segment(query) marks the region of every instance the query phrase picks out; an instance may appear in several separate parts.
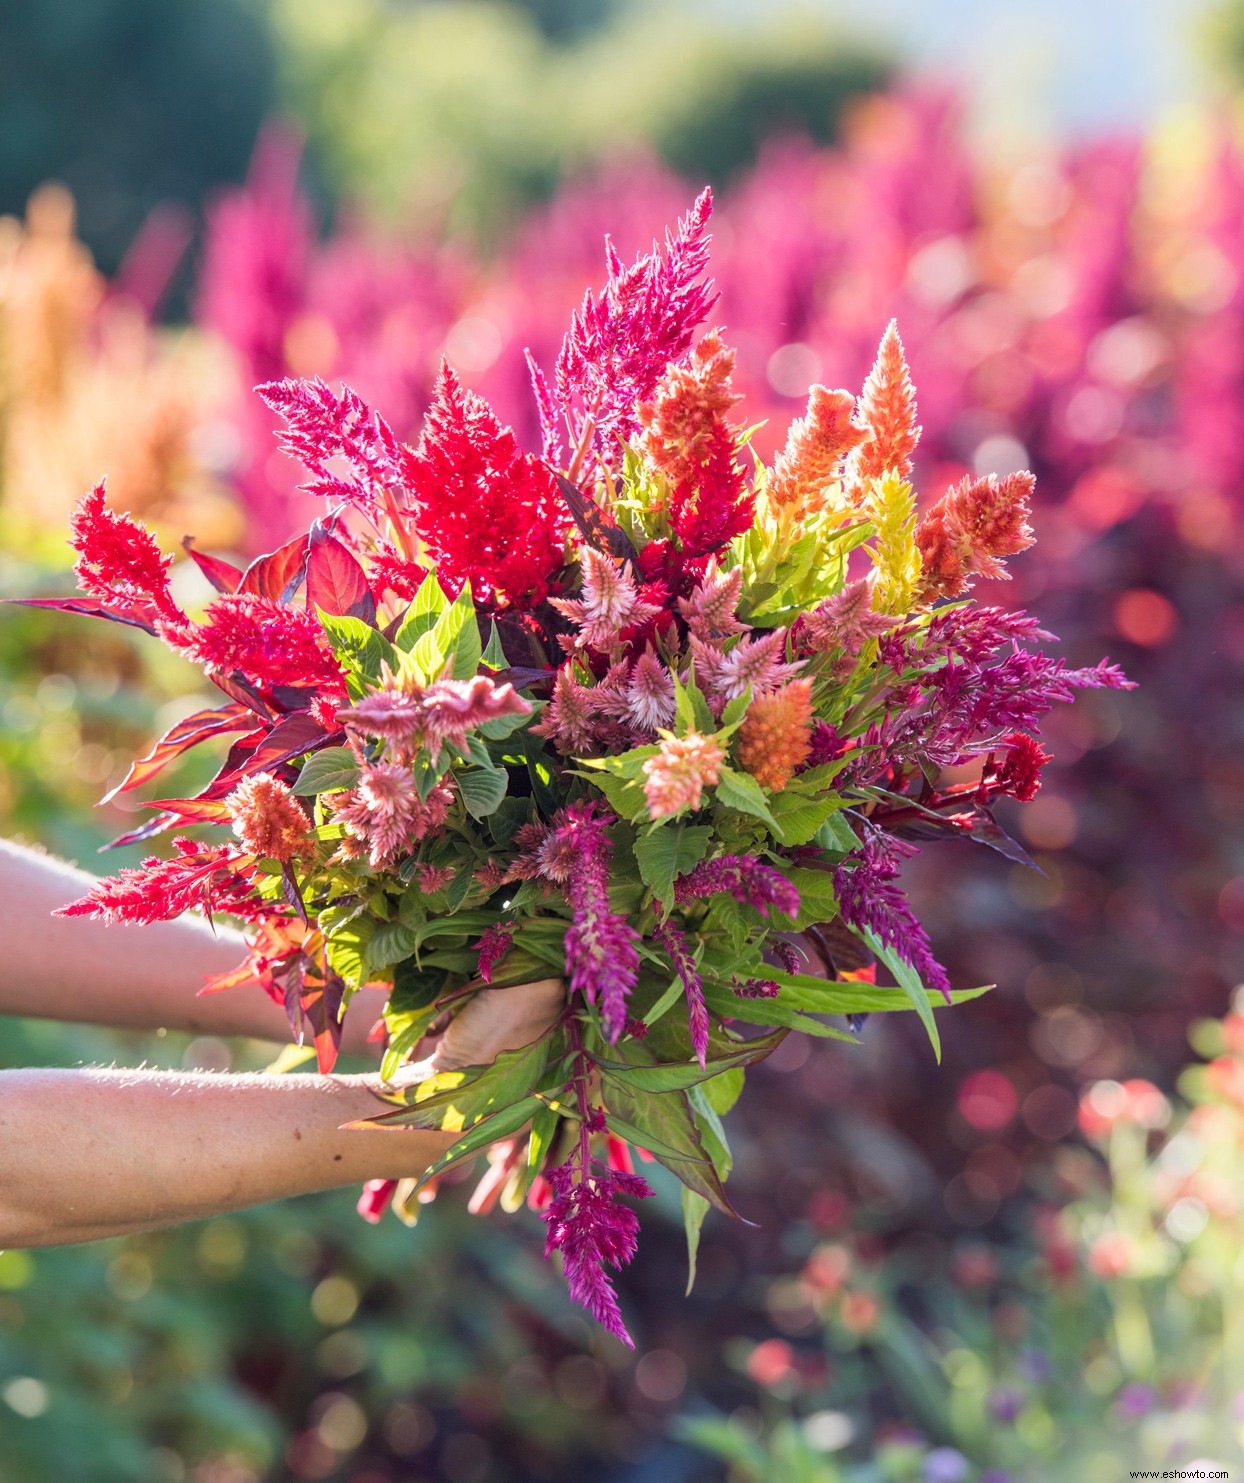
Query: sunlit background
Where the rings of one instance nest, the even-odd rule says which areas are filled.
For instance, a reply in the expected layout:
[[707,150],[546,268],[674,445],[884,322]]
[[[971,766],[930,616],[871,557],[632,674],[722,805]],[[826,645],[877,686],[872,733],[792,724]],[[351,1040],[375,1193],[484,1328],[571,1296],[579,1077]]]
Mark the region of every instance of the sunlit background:
[[[415,1227],[360,1222],[350,1192],[83,1249],[0,1253],[0,1479],[5,1483],[580,1483],[1082,1483],[1115,1483],[1132,1469],[1244,1464],[1244,999],[1231,1006],[1244,972],[1244,280],[1244,4],[873,0],[869,7],[557,0],[488,5],[445,0],[49,0],[0,6],[0,581],[5,596],[69,588],[66,512],[103,472],[114,498],[175,542],[185,531],[222,554],[268,550],[306,511],[252,385],[286,373],[344,378],[412,438],[442,353],[531,441],[536,433],[521,349],[547,361],[583,288],[602,276],[604,234],[632,254],[677,217],[707,178],[718,190],[713,269],[762,451],[800,410],[811,381],[858,388],[886,321],[897,314],[921,400],[920,484],[931,499],[964,471],[1036,470],[1038,542],[996,598],[1032,608],[1077,663],[1111,652],[1142,685],[1129,696],[1094,692],[1048,726],[1056,762],[1018,829],[1042,874],[966,843],[912,865],[912,895],[956,981],[999,988],[944,1019],[940,1069],[917,1026],[869,1021],[856,1048],[791,1039],[754,1076],[731,1125],[742,1227],[710,1215],[690,1298],[676,1188],[663,1185],[621,1289],[636,1355],[586,1325],[543,1260],[536,1217],[471,1218],[462,1187],[446,1190]],[[29,609],[0,613],[0,812],[6,832],[99,868],[95,846],[135,823],[133,811],[92,806],[154,734],[195,705],[195,675],[156,649]],[[0,1065],[146,1060],[190,1067],[262,1067],[271,1048],[5,1024]]]

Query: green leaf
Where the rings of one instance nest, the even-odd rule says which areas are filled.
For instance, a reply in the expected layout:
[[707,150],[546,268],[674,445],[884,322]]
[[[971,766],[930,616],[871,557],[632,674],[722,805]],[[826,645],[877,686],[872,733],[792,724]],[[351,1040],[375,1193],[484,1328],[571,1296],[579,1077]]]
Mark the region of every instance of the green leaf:
[[688,1098],[704,1144],[723,1182],[728,1176],[733,1166],[733,1159],[720,1118],[700,1085],[689,1089]]
[[542,1106],[533,1116],[528,1149],[528,1171],[533,1175],[540,1170],[542,1161],[549,1152],[556,1134],[560,1119],[556,1111],[546,1106]]
[[481,820],[490,815],[498,806],[506,795],[508,787],[508,775],[505,770],[472,766],[459,769],[454,775],[466,809],[472,817]]
[[330,966],[346,983],[349,988],[356,988],[366,981],[367,965],[366,950],[378,924],[361,906],[350,907],[336,906],[328,908],[319,915],[318,924],[325,937],[327,958]]
[[395,640],[396,647],[404,652],[410,652],[420,637],[433,627],[439,615],[448,604],[448,599],[434,576],[430,575],[423,580],[405,617],[397,632]]
[[678,877],[688,873],[703,860],[712,841],[713,832],[710,827],[673,824],[662,826],[640,835],[635,844],[634,851],[641,877],[657,899],[663,903],[668,912],[673,903],[673,883]]
[[724,1070],[718,1075],[702,1084],[702,1090],[709,1103],[717,1113],[723,1116],[730,1111],[737,1102],[744,1086],[745,1074],[741,1066],[736,1066]]
[[602,1078],[602,1092],[610,1125],[617,1133],[650,1152],[685,1184],[696,1190],[731,1218],[738,1218],[726,1195],[715,1165],[706,1150],[686,1093],[674,1092],[659,1094],[637,1092],[619,1082]]
[[696,1274],[698,1249],[703,1221],[710,1206],[709,1201],[697,1192],[684,1185],[682,1189],[682,1205],[688,1256],[688,1279],[685,1293],[688,1297],[693,1290]]
[[648,821],[649,815],[645,794],[637,780],[629,780],[603,771],[591,772],[575,770],[573,775],[582,777],[604,794],[611,808],[621,817],[630,822]]
[[376,629],[356,618],[346,615],[331,615],[317,608],[317,616],[335,654],[347,671],[347,688],[352,699],[358,700],[367,692],[368,686],[365,682],[379,683],[382,663],[388,662],[393,669],[397,667],[398,657],[392,644]]
[[884,962],[908,997],[925,1027],[937,1061],[941,1059],[940,1037],[936,1024],[929,993],[918,972],[895,951],[889,947],[870,929],[866,927],[858,930],[859,934],[868,944],[878,959]]
[[367,961],[370,969],[379,969],[399,963],[412,956],[417,946],[417,929],[400,921],[381,924],[375,931],[368,946]]
[[397,1094],[405,1105],[368,1122],[383,1127],[403,1125],[460,1133],[532,1094],[549,1063],[560,1058],[563,1036],[554,1029],[526,1047],[500,1053],[491,1064],[442,1072]]
[[751,701],[751,687],[749,686],[742,695],[733,697],[724,708],[721,721],[721,726],[717,734],[720,737],[722,731],[727,731],[729,735],[740,725],[745,716]]
[[835,796],[821,800],[811,801],[789,793],[781,793],[773,796],[770,802],[773,816],[777,822],[779,842],[788,846],[804,845],[813,840],[821,826],[844,807],[842,800]]
[[[812,1012],[851,1015],[867,1013],[908,1012],[912,1006],[906,992],[899,987],[880,986],[863,982],[824,980],[814,976],[790,974],[765,966],[765,976],[778,984],[785,1001]],[[992,986],[985,986],[952,990],[952,1003],[957,1004],[971,1001],[990,991]],[[936,1001],[931,1001],[935,1012],[949,1008],[939,996]]]
[[508,668],[509,663],[502,646],[500,634],[495,619],[492,619],[489,641],[481,657],[483,665],[495,672]]
[[848,853],[858,847],[859,841],[846,818],[839,811],[828,817],[818,829],[814,837],[815,841],[822,849],[844,853]]
[[821,1038],[833,1039],[853,1044],[857,1043],[852,1035],[834,1026],[828,1025],[811,1014],[795,1007],[783,997],[742,1000],[727,986],[704,979],[704,995],[709,1008],[719,1015],[743,1019],[755,1025],[770,1025],[796,1030]]
[[416,1193],[430,1181],[465,1159],[476,1154],[491,1144],[518,1131],[543,1105],[539,1097],[533,1094],[521,1101],[478,1122],[437,1161],[421,1175],[412,1193]]
[[717,800],[727,807],[760,819],[777,835],[781,833],[770,809],[764,793],[753,777],[722,765],[716,790]]
[[724,1055],[708,1059],[703,1070],[697,1062],[685,1063],[638,1064],[613,1062],[598,1058],[596,1062],[606,1078],[637,1091],[663,1092],[684,1090],[709,1081],[729,1069],[752,1064],[766,1058],[784,1040],[784,1033],[739,1043]]
[[353,787],[358,780],[359,768],[356,756],[348,747],[335,747],[313,753],[304,764],[292,790],[295,795],[306,797]]
[[432,641],[437,651],[452,661],[452,677],[460,680],[469,679],[477,673],[482,652],[481,641],[469,584],[466,584],[453,603],[440,614],[432,634]]

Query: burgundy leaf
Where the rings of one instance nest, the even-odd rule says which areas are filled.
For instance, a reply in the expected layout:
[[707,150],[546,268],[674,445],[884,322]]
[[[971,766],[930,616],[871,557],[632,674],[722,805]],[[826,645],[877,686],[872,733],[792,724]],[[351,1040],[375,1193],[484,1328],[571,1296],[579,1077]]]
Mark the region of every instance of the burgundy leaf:
[[336,1061],[341,1037],[341,1027],[338,1018],[344,983],[333,973],[326,982],[317,976],[308,975],[303,980],[300,997],[300,1008],[305,1021],[311,1028],[317,1056],[317,1068],[321,1075],[331,1071]]
[[132,764],[125,778],[101,799],[101,804],[106,804],[121,793],[130,791],[157,774],[174,758],[200,742],[212,737],[251,726],[252,718],[243,706],[234,703],[218,709],[197,712],[177,723],[156,743],[148,754]]
[[178,816],[174,813],[165,813],[159,815],[137,828],[126,833],[99,847],[100,852],[123,847],[151,839],[179,822]]
[[317,608],[330,615],[355,617],[374,627],[376,616],[375,604],[363,568],[347,548],[318,521],[312,528],[306,576],[307,609],[313,611]]
[[182,538],[182,544],[187,553],[216,591],[226,595],[236,591],[244,575],[243,570],[230,563],[200,552],[194,548],[194,536],[187,535]]
[[153,802],[150,807],[166,810],[182,822],[223,823],[230,823],[231,816],[225,804],[219,801],[199,797],[187,799],[161,799]]
[[[9,598],[0,600],[16,604],[101,618],[124,625],[136,627],[150,634],[157,633],[154,625],[139,615],[139,609],[124,613],[105,607],[94,598],[86,597],[68,597],[59,599],[45,598]],[[154,614],[154,609],[143,610]]]
[[275,552],[256,558],[243,574],[238,590],[245,593],[253,593],[281,603],[290,603],[305,574],[307,562],[307,537],[299,536],[279,548]]

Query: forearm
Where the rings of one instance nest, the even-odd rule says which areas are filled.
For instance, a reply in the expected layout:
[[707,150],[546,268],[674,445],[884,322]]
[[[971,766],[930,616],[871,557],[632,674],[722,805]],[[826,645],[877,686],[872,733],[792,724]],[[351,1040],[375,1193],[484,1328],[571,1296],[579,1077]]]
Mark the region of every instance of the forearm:
[[[257,985],[243,984],[220,993],[196,997],[206,978],[235,968],[246,956],[246,944],[238,932],[191,917],[150,926],[108,925],[90,918],[53,918],[53,911],[90,890],[94,877],[51,858],[0,840],[0,1013],[145,1030],[161,1027],[195,1034],[242,1035],[283,1042],[292,1038],[286,1014]],[[367,1031],[381,1011],[382,995],[371,991],[358,996],[345,1025],[344,1049],[362,1051]]]
[[454,1136],[408,1129],[344,1130],[341,1125],[385,1110],[369,1090],[374,1077],[224,1075],[90,1069],[0,1071],[0,1249],[63,1244],[161,1227],[291,1196],[377,1179],[418,1175],[445,1151]]

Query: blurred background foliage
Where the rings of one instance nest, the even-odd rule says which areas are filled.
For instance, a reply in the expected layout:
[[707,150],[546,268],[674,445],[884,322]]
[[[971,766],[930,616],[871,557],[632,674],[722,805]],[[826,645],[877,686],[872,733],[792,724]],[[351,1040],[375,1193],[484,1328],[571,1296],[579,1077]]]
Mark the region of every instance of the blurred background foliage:
[[[920,394],[925,499],[965,471],[1037,470],[1039,543],[996,600],[1031,606],[1079,664],[1110,648],[1144,687],[1052,717],[1053,768],[1022,829],[1044,875],[964,846],[915,863],[912,893],[956,979],[1001,987],[945,1020],[943,1068],[905,1025],[868,1023],[855,1049],[790,1041],[755,1075],[732,1123],[739,1202],[759,1228],[709,1221],[689,1299],[675,1192],[661,1188],[622,1288],[637,1355],[588,1330],[541,1259],[537,1221],[472,1219],[453,1188],[412,1229],[359,1222],[348,1191],[162,1234],[61,1251],[0,1253],[0,1480],[108,1483],[569,1483],[588,1475],[622,1483],[1040,1483],[1057,1474],[1107,1483],[1129,1467],[1240,1459],[1244,1033],[1229,996],[1244,974],[1244,789],[1238,697],[1244,674],[1244,159],[1232,105],[1183,110],[1142,134],[1043,144],[1014,159],[972,147],[954,89],[889,77],[890,63],[812,12],[716,15],[609,0],[431,3],[367,0],[90,0],[0,11],[0,593],[69,590],[63,523],[72,500],[105,472],[113,499],[152,522],[169,548],[188,530],[208,549],[250,554],[283,539],[304,508],[251,385],[287,373],[345,378],[412,438],[442,352],[532,440],[522,346],[548,362],[584,286],[599,279],[606,231],[631,255],[681,213],[706,177],[720,187],[713,265],[760,449],[768,453],[816,379],[857,388],[887,319],[898,314]],[[141,816],[92,804],[154,735],[194,705],[195,675],[156,647],[47,613],[5,608],[0,623],[0,826],[98,869],[134,861],[141,848],[96,860],[94,848]],[[34,1022],[3,1027],[0,1062],[264,1066],[271,1048],[174,1037],[123,1037]],[[175,577],[187,604],[207,598],[188,562]]]

